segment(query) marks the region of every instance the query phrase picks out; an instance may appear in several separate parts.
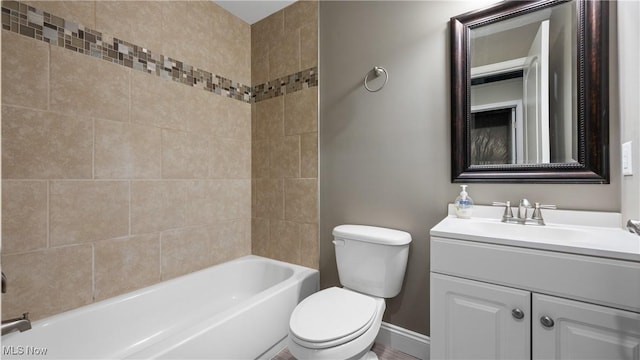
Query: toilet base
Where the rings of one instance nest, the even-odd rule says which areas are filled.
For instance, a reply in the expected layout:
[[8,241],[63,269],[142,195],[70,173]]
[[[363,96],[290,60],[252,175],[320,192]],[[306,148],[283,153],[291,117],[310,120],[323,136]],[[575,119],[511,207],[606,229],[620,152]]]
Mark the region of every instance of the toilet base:
[[379,359],[376,353],[372,351],[368,351],[368,352],[364,354],[364,356],[359,360],[379,360]]

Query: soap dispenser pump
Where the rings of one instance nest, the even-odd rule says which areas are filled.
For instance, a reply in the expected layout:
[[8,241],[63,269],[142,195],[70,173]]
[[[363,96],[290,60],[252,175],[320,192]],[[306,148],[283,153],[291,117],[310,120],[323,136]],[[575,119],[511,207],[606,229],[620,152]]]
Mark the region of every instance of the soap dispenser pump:
[[472,216],[473,206],[473,201],[466,191],[467,185],[461,185],[462,190],[459,195],[456,199],[454,205],[457,217],[462,218],[468,219]]

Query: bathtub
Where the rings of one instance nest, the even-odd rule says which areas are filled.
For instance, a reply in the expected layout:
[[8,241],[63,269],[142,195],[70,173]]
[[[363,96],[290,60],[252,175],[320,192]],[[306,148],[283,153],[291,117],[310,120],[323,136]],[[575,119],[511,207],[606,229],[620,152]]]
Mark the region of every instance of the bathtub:
[[12,333],[2,337],[2,359],[9,359],[197,359],[253,359],[270,357],[282,348],[287,335],[290,314],[301,300],[319,289],[319,275],[317,270],[250,255],[190,274],[34,322],[31,330],[21,333]]

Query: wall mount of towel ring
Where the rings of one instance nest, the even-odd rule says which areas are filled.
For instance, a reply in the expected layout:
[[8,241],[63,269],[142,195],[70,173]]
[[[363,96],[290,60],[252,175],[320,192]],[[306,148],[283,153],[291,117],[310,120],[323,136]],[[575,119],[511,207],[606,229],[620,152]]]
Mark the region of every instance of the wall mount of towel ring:
[[[367,73],[364,79],[364,86],[367,91],[372,92],[376,92],[381,90],[387,83],[389,76],[387,71],[384,67],[374,66],[373,70]],[[372,72],[376,77],[378,77],[384,74],[385,76],[384,82],[379,88],[375,89],[371,89],[368,85],[369,76]]]

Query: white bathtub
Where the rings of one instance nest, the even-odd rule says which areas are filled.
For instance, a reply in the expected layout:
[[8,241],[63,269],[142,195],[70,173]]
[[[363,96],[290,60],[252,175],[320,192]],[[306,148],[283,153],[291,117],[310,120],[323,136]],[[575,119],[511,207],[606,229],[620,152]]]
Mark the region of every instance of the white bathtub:
[[33,329],[22,333],[12,333],[2,337],[2,359],[36,358],[41,359],[151,359],[255,359],[271,355],[287,336],[289,316],[298,302],[319,289],[319,276],[316,270],[255,256],[246,256],[238,259],[126,294],[89,305],[34,322]]

